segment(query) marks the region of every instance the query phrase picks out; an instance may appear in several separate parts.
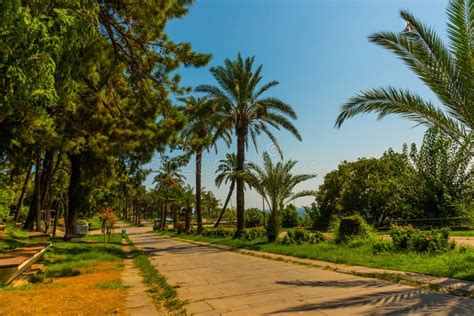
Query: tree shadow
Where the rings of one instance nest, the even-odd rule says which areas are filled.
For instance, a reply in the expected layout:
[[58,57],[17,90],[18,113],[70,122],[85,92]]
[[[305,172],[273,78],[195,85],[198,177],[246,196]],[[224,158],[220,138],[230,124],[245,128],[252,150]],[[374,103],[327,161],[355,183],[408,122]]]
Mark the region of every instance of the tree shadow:
[[387,282],[375,280],[346,280],[342,281],[277,281],[276,284],[289,285],[299,286],[316,287],[329,287],[346,288],[361,287],[368,288],[366,287],[374,288],[383,287],[387,286]]
[[338,299],[329,300],[318,303],[309,303],[272,312],[271,314],[292,313],[315,311],[319,311],[324,313],[325,310],[342,310],[339,312],[344,313],[343,309],[353,309],[366,307],[374,309],[367,311],[363,311],[364,315],[400,315],[416,313],[423,314],[430,314],[441,313],[447,315],[472,315],[474,308],[474,301],[468,298],[457,297],[450,295],[430,292],[417,289],[405,289],[407,290],[381,291],[373,293],[355,295],[355,296]]

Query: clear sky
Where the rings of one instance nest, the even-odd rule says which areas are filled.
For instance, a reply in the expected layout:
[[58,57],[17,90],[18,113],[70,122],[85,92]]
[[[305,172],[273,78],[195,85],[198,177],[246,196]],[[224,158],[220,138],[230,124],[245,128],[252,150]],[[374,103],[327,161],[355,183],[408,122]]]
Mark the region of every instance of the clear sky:
[[[213,59],[206,68],[183,68],[180,72],[183,84],[193,86],[205,83],[215,83],[209,71],[210,66],[221,65],[226,58],[234,58],[239,52],[246,56],[256,56],[256,64],[263,64],[263,81],[278,80],[281,84],[268,92],[267,96],[277,97],[292,105],[298,114],[298,119],[295,123],[304,139],[300,143],[285,131],[276,132],[286,159],[295,159],[300,163],[294,168],[296,172],[315,173],[318,177],[301,185],[297,189],[316,189],[322,182],[325,174],[334,169],[343,160],[355,160],[359,157],[380,157],[390,146],[399,152],[403,143],[421,142],[425,127],[414,127],[414,123],[393,116],[378,122],[375,115],[367,115],[356,117],[348,121],[339,130],[333,127],[341,105],[350,97],[364,89],[386,86],[408,88],[437,103],[436,97],[391,53],[367,41],[367,36],[378,31],[402,31],[405,26],[399,15],[399,9],[408,9],[425,23],[433,27],[445,39],[447,1],[421,0],[392,1],[382,0],[198,0],[185,18],[169,23],[168,32],[173,40],[190,42],[195,50],[213,54]],[[219,159],[223,158],[228,151],[235,152],[235,141],[230,149],[220,143],[217,156],[214,151],[204,154],[203,171],[203,185],[214,192],[223,203],[228,187],[215,188],[214,173]],[[261,207],[261,200],[255,192],[246,192],[246,207]],[[259,139],[259,153],[267,149],[274,151],[265,135]],[[194,160],[185,171],[189,183],[194,186]],[[247,158],[255,162],[259,159],[253,147],[249,147]],[[295,202],[298,206],[310,204],[313,198],[302,198]],[[157,156],[149,166],[154,169],[158,169],[159,161]],[[147,185],[152,185],[149,177]]]

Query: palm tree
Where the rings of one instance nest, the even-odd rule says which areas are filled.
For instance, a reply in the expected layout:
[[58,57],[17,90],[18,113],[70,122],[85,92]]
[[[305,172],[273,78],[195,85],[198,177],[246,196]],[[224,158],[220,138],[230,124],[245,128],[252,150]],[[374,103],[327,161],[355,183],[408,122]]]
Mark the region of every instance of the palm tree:
[[217,176],[216,175],[215,183],[218,188],[223,184],[227,184],[230,180],[230,185],[229,192],[224,203],[223,207],[215,224],[213,228],[217,228],[223,216],[229,202],[232,196],[235,186],[236,181],[239,174],[237,171],[237,158],[235,153],[227,153],[225,159],[220,160],[220,163],[216,172]]
[[449,42],[448,47],[444,44],[434,30],[424,25],[409,12],[402,10],[400,14],[407,26],[405,30],[400,33],[386,32],[375,34],[369,37],[370,41],[393,52],[402,59],[431,90],[438,98],[442,106],[438,107],[410,91],[393,88],[378,88],[366,91],[350,99],[343,105],[335,124],[338,128],[349,118],[361,113],[376,112],[380,119],[390,114],[396,114],[424,125],[437,127],[457,142],[470,150],[473,156],[474,134],[473,129],[474,119],[474,2],[470,0],[454,0],[449,2],[447,12],[449,21],[447,27]]
[[[188,158],[185,156],[172,157],[170,158],[165,156],[158,172],[153,181],[156,185],[157,191],[164,200],[162,213],[161,220],[161,228],[164,229],[165,227],[166,215],[168,212],[168,208],[173,191],[175,186],[183,185],[185,178],[183,174],[181,169],[188,163]],[[175,216],[173,216],[173,227],[176,228]]]
[[[263,133],[269,137],[281,155],[281,150],[276,138],[271,131],[270,126],[277,129],[284,128],[301,141],[301,136],[296,128],[288,118],[296,119],[296,114],[291,106],[276,98],[261,96],[279,83],[275,80],[259,86],[262,79],[262,64],[253,70],[254,57],[243,59],[239,53],[235,61],[226,59],[224,65],[211,68],[211,72],[218,83],[218,86],[210,85],[197,86],[196,91],[205,93],[209,99],[216,107],[216,112],[220,113],[220,119],[217,123],[217,131],[226,130],[233,130],[237,137],[237,172],[243,172],[245,163],[245,151],[248,145],[248,135],[256,148],[256,137]],[[244,227],[244,211],[245,207],[244,192],[244,179],[239,177],[236,181],[237,191],[237,226],[236,237],[240,236]]]
[[190,232],[192,219],[192,213],[195,202],[195,196],[193,192],[194,191],[192,187],[188,184],[188,185],[183,187],[181,186],[179,191],[178,194],[178,200],[180,205],[184,211],[185,215],[185,232]]
[[308,190],[293,193],[294,187],[298,184],[315,177],[317,175],[307,174],[294,175],[291,171],[297,162],[293,159],[285,162],[280,161],[275,164],[273,163],[269,154],[266,151],[263,155],[263,168],[253,163],[248,164],[251,171],[246,177],[246,181],[261,195],[262,195],[271,209],[267,224],[267,237],[269,242],[274,242],[278,236],[281,224],[280,211],[291,201],[297,198],[305,196],[314,196],[316,192]]
[[196,184],[195,204],[198,228],[198,233],[202,232],[202,194],[201,177],[202,155],[204,150],[215,145],[216,141],[219,137],[225,138],[226,142],[230,142],[230,136],[227,131],[221,129],[221,133],[217,134],[215,122],[220,120],[218,118],[218,113],[214,111],[212,103],[205,98],[196,98],[192,96],[191,97],[179,99],[186,104],[179,109],[189,118],[189,123],[187,127],[184,131],[184,137],[187,141],[187,145],[196,156],[195,177]]

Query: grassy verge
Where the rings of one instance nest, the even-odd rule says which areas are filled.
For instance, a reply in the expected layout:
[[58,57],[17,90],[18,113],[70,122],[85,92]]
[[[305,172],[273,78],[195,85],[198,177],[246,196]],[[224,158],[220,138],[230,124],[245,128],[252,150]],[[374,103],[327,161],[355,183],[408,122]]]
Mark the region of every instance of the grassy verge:
[[2,250],[10,250],[18,248],[24,246],[28,244],[36,243],[46,241],[42,238],[29,238],[27,231],[16,230],[8,227],[6,231],[0,232],[0,256]]
[[104,245],[103,240],[103,236],[99,235],[91,236],[87,236],[71,242],[65,242],[61,239],[54,239],[51,247],[44,257],[45,273],[45,277],[59,277],[79,275],[81,273],[86,273],[94,269],[94,266],[103,262],[116,262],[120,264],[113,266],[116,268],[122,268],[123,254],[121,248],[121,234],[112,234],[110,242]]
[[474,230],[468,230],[466,231],[452,231],[450,234],[450,236],[455,237],[474,237]]
[[178,234],[171,232],[161,232],[160,234],[186,239],[230,246],[236,248],[241,248],[261,251],[304,258],[314,259],[331,262],[365,266],[368,267],[412,272],[444,277],[450,277],[474,281],[474,248],[469,248],[457,249],[448,253],[435,255],[412,253],[383,252],[379,254],[373,254],[371,245],[364,244],[338,245],[331,242],[325,242],[316,244],[286,245],[269,243],[264,239],[260,239],[249,241],[237,239],[204,237],[200,235],[192,235]]
[[133,258],[135,266],[139,269],[153,299],[158,306],[163,306],[167,312],[171,312],[174,314],[185,314],[184,304],[186,304],[178,298],[176,289],[169,284],[164,276],[160,274],[150,261],[148,257],[141,251],[134,246],[132,241],[127,236],[127,240],[131,247],[131,254]]
[[[128,293],[121,281],[124,256],[121,247],[121,238],[119,234],[111,235],[111,241],[104,246],[103,236],[88,236],[68,242],[58,239],[53,239],[53,244],[43,257],[44,273],[39,273],[28,283],[17,286],[8,286],[0,287],[0,302],[5,303],[0,305],[0,315],[46,315],[52,313],[70,315],[106,315],[125,312],[125,299]],[[41,302],[41,304],[34,304],[30,302]]]

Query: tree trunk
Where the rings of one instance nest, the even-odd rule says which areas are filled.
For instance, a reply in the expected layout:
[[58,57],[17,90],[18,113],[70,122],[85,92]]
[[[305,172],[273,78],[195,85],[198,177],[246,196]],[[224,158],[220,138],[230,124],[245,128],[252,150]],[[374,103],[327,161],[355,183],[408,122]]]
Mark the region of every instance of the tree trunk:
[[201,196],[201,177],[202,155],[202,149],[199,149],[196,153],[196,197],[195,195],[196,201],[195,206],[196,210],[197,222],[197,229],[198,233],[201,233],[202,229],[202,221],[203,223],[202,217]]
[[162,230],[164,230],[166,226],[166,219],[168,203],[168,198],[166,198],[164,204],[163,211],[162,209],[161,226]]
[[237,129],[237,171],[239,176],[236,181],[237,187],[237,202],[237,229],[234,237],[236,238],[240,237],[244,228],[244,215],[245,207],[244,184],[244,179],[240,175],[244,172],[245,156],[245,149],[247,134],[247,127],[244,127]]
[[214,228],[217,228],[224,214],[228,204],[232,196],[235,185],[235,181],[232,181],[231,184],[230,189],[224,204],[219,216],[214,226]]
[[81,169],[80,171],[81,163],[81,156],[78,154],[70,154],[69,157],[71,164],[71,171],[69,187],[69,203],[67,220],[65,224],[66,228],[66,235],[72,235],[76,234],[77,224],[77,214],[79,210],[81,203]]
[[62,200],[58,200],[57,209],[55,212],[54,222],[53,226],[52,235],[54,238],[56,235],[57,224],[59,217],[60,209],[63,209],[63,204]]
[[25,222],[24,229],[33,231],[36,225],[36,231],[41,231],[41,216],[40,212],[41,206],[41,161],[40,152],[38,151],[36,152],[35,169],[35,182],[32,201],[27,218]]
[[15,227],[17,222],[18,222],[21,211],[21,207],[22,207],[25,194],[31,175],[32,168],[33,164],[31,162],[28,168],[22,188],[16,207],[16,210],[13,222],[13,224]]
[[267,237],[269,242],[275,242],[279,234],[281,227],[281,220],[279,212],[279,208],[278,205],[274,204],[270,212],[267,225]]
[[189,233],[191,230],[192,212],[192,208],[186,208],[185,211],[185,232]]
[[173,228],[175,231],[178,227],[178,212],[174,206],[172,212],[173,224]]

